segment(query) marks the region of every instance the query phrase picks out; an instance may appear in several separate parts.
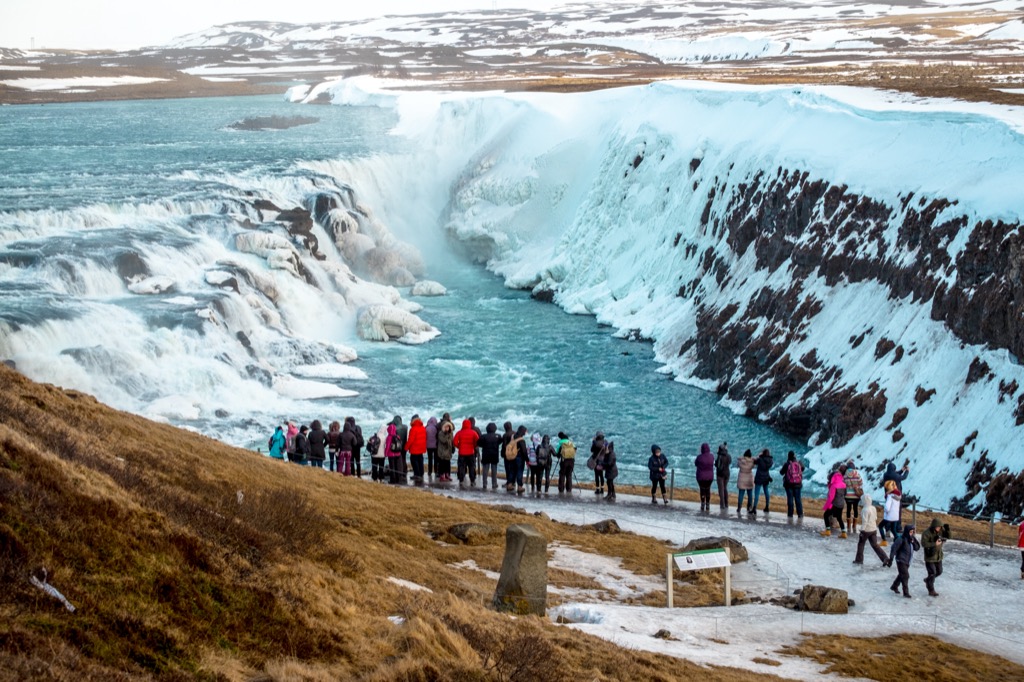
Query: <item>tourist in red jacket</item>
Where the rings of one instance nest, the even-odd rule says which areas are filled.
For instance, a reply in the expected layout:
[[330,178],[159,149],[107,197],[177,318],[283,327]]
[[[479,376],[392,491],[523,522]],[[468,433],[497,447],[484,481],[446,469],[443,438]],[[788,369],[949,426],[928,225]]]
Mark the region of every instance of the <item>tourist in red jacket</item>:
[[468,471],[471,486],[475,486],[476,471],[475,460],[476,446],[480,436],[474,428],[472,423],[469,419],[465,419],[462,424],[462,428],[455,434],[454,443],[458,455],[457,474],[460,486],[463,486],[465,477]]
[[410,455],[410,461],[415,483],[422,484],[424,473],[424,456],[427,451],[427,433],[424,424],[420,418],[414,417],[410,426],[406,448]]

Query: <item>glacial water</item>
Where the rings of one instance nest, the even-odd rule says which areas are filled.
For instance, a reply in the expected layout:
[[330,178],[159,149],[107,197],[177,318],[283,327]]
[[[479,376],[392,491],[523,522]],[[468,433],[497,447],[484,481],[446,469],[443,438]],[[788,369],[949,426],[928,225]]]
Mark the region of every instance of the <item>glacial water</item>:
[[[780,465],[788,449],[804,452],[806,447],[719,405],[716,395],[677,383],[658,371],[650,344],[619,339],[589,316],[573,316],[507,288],[487,271],[451,256],[427,264],[426,276],[449,287],[446,297],[412,299],[425,307],[418,315],[442,331],[434,341],[418,346],[364,342],[355,338],[351,316],[337,311],[337,294],[321,276],[314,285],[281,283],[272,310],[254,314],[245,296],[211,284],[210,272],[265,268],[263,261],[233,251],[232,237],[257,217],[251,202],[263,198],[287,208],[339,183],[301,163],[337,159],[354,160],[402,155],[403,139],[387,134],[396,120],[392,111],[370,107],[296,107],[273,97],[4,107],[0,113],[0,312],[0,354],[35,379],[86,390],[113,405],[177,423],[241,445],[257,448],[280,418],[331,420],[349,414],[371,429],[392,415],[475,415],[480,423],[509,421],[543,433],[568,432],[585,449],[597,429],[616,442],[624,481],[646,481],[645,463],[651,442],[660,444],[677,470],[677,484],[692,485],[693,459],[700,443],[728,441],[735,458],[746,448],[770,447]],[[311,399],[279,392],[266,375],[333,363],[334,343],[356,348],[366,379],[301,376],[360,392],[356,397]],[[131,293],[115,270],[116,255],[129,247],[144,259],[151,273],[175,282],[167,291]],[[237,131],[227,127],[240,119],[271,116],[315,116],[319,122],[283,130]],[[424,240],[444,240],[439,228],[427,225]],[[239,341],[237,329],[244,329],[248,345]]]

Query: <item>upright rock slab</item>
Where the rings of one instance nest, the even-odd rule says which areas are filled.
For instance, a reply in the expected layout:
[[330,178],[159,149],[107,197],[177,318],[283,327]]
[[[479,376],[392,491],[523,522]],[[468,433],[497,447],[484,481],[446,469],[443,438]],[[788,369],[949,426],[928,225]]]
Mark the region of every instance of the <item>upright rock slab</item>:
[[533,526],[525,524],[515,524],[508,527],[506,534],[506,549],[499,580],[493,602],[497,609],[523,615],[527,614],[546,615],[547,565],[546,540]]

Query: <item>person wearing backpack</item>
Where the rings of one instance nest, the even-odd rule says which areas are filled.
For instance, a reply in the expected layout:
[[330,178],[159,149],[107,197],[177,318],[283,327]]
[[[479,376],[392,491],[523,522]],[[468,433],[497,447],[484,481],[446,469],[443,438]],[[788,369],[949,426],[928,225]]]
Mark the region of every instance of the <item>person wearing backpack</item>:
[[444,482],[451,482],[451,461],[455,451],[454,438],[454,423],[450,420],[440,422],[440,427],[438,432],[436,462],[438,480]]
[[652,453],[647,464],[652,485],[651,490],[651,504],[657,504],[656,493],[659,486],[664,504],[669,504],[666,495],[665,480],[667,475],[668,463],[667,457],[663,454],[661,448],[655,444],[650,447]]
[[859,533],[857,550],[853,564],[863,564],[865,543],[869,543],[884,567],[887,563],[887,556],[878,543],[877,534],[878,525],[877,520],[877,512],[869,495],[865,492],[862,496],[862,518],[863,522]]
[[380,428],[371,438],[367,445],[371,460],[371,477],[373,481],[384,482],[387,476],[387,461],[386,456],[387,450],[386,446],[388,435],[388,428],[390,424],[385,423]]
[[285,447],[286,459],[291,462],[294,462],[296,457],[296,439],[299,431],[294,422],[289,421],[287,424],[287,429],[285,433],[286,443]]
[[576,452],[576,447],[572,440],[563,432],[558,433],[559,442],[556,450],[556,454],[559,459],[559,469],[558,490],[560,494],[565,493],[571,494],[573,482]]
[[275,430],[274,434],[270,438],[268,442],[269,457],[279,460],[283,460],[286,442],[284,432],[282,426],[278,425]]
[[512,422],[506,421],[503,426],[503,433],[501,439],[501,454],[505,475],[505,487],[506,491],[514,491],[515,481],[514,459],[509,459],[508,455],[510,454],[509,444],[515,437]]
[[479,436],[470,419],[464,419],[461,428],[455,435],[453,443],[458,453],[457,475],[460,487],[464,487],[464,480],[468,472],[471,487],[475,487],[476,473],[476,448]]
[[407,483],[409,470],[407,464],[405,456],[408,439],[408,427],[404,425],[401,417],[397,415],[393,419],[392,423],[396,426],[396,434],[398,442],[401,444],[401,450],[398,454],[399,473],[402,479],[402,484]]
[[831,474],[828,490],[828,495],[823,506],[825,530],[820,533],[824,538],[832,535],[832,526],[837,524],[841,532],[840,537],[845,539],[847,535],[843,519],[843,511],[845,504],[845,486],[844,475],[847,467],[843,464]]
[[389,426],[387,431],[388,435],[385,444],[385,450],[388,462],[389,483],[393,485],[403,484],[407,482],[403,464],[404,454],[404,444],[398,433],[398,429],[393,421]]
[[729,498],[728,485],[730,478],[730,470],[732,459],[727,447],[727,443],[723,442],[718,448],[714,464],[720,505],[720,510],[728,510],[729,506]]
[[526,443],[527,430],[524,425],[520,425],[505,448],[506,475],[512,475],[512,481],[508,483],[506,487],[510,492],[514,490],[519,494],[525,493],[523,477],[528,455],[528,451]]
[[921,546],[915,534],[915,525],[906,525],[903,534],[893,543],[886,566],[891,566],[894,560],[896,562],[898,573],[890,588],[894,593],[899,594],[899,587],[901,587],[904,598],[911,598],[908,587],[909,579],[909,567],[912,562],[914,551],[919,551]]
[[481,450],[482,474],[482,488],[486,490],[488,474],[490,474],[492,491],[497,489],[497,466],[501,457],[501,438],[497,433],[497,426],[493,421],[486,425],[485,432],[480,438],[478,444]]
[[536,449],[540,446],[541,440],[541,434],[534,432],[527,440],[527,472],[526,477],[531,494],[539,492],[540,474],[540,469],[537,462],[536,453]]
[[863,482],[861,476],[852,459],[848,459],[846,463],[847,470],[844,476],[844,482],[846,486],[845,493],[846,521],[850,533],[856,532],[859,521],[859,509],[860,499],[863,494]]
[[345,417],[345,424],[350,427],[355,436],[354,448],[352,451],[352,463],[354,466],[355,475],[360,478],[362,474],[361,461],[361,450],[366,445],[361,428],[352,416]]
[[549,491],[552,463],[554,456],[554,450],[550,443],[550,437],[547,435],[543,435],[539,445],[535,448],[536,466],[535,468],[537,488],[538,495],[541,491],[541,484],[543,484],[543,491],[545,494]]
[[780,471],[783,482],[783,486],[787,496],[787,516],[791,519],[796,511],[798,519],[803,519],[802,496],[802,478],[804,467],[796,458],[795,451],[788,451],[787,459]]

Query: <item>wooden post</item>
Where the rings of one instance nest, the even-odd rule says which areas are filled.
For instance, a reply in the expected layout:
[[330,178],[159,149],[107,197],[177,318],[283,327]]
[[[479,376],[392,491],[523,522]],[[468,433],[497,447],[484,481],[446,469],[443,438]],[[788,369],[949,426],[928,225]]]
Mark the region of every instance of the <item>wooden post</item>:
[[994,548],[995,523],[994,514],[990,518],[990,548]]
[[670,501],[674,501],[674,475],[675,473],[674,468],[671,471],[670,481],[669,498]]
[[673,559],[673,554],[667,554],[666,567],[667,595],[667,608],[673,608],[673,582],[674,584],[673,575],[674,570]]

